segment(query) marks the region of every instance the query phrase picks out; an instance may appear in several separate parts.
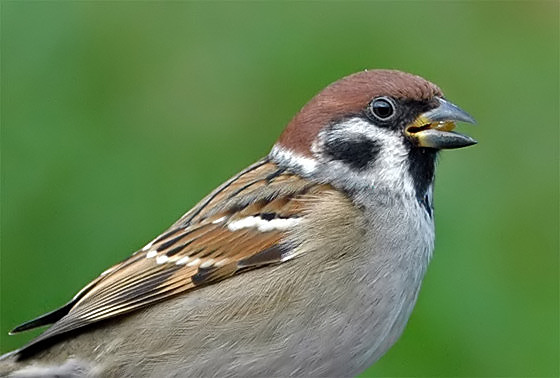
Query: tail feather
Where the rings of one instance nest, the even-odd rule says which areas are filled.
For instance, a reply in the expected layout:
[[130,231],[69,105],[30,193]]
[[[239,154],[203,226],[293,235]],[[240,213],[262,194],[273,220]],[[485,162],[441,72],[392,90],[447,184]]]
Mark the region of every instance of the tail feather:
[[75,303],[74,299],[63,306],[55,310],[48,313],[42,315],[36,318],[26,322],[16,327],[10,331],[10,335],[11,335],[53,323],[59,320],[67,314]]

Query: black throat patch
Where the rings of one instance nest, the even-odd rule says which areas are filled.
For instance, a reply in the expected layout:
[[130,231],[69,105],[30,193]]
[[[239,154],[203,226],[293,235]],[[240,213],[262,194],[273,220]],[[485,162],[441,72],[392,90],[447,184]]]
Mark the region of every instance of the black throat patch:
[[434,179],[435,167],[437,155],[437,150],[429,148],[419,148],[411,146],[408,153],[409,167],[409,172],[412,178],[417,198],[422,199],[426,196],[428,188]]

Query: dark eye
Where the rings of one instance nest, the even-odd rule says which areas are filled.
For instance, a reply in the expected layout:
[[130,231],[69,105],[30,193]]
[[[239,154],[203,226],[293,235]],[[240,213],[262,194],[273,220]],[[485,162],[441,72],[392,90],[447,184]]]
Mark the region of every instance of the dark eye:
[[370,104],[370,110],[373,115],[377,118],[383,121],[387,121],[389,119],[393,116],[395,112],[395,108],[393,102],[388,98],[384,97],[380,97],[373,100]]

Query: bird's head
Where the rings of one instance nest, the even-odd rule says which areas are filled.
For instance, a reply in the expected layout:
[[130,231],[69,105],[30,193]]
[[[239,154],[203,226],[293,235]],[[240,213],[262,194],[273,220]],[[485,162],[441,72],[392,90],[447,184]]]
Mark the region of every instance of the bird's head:
[[402,190],[414,190],[416,195],[423,195],[432,183],[436,156],[439,150],[464,147],[477,143],[474,139],[452,131],[456,121],[474,123],[474,119],[464,111],[444,98],[440,88],[419,76],[393,70],[371,70],[357,73],[341,79],[327,87],[306,104],[288,125],[271,152],[272,158],[285,164],[298,167],[302,173],[329,179],[349,189],[356,187],[387,186]]

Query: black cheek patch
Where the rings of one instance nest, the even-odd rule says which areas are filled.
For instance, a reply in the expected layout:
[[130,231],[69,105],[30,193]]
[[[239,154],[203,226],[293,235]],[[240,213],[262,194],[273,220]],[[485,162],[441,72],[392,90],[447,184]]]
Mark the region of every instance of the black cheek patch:
[[380,150],[380,145],[374,141],[363,137],[364,138],[348,139],[350,140],[332,139],[327,141],[325,147],[325,151],[333,160],[339,160],[344,162],[353,168],[359,170],[365,169],[367,165],[376,158]]

